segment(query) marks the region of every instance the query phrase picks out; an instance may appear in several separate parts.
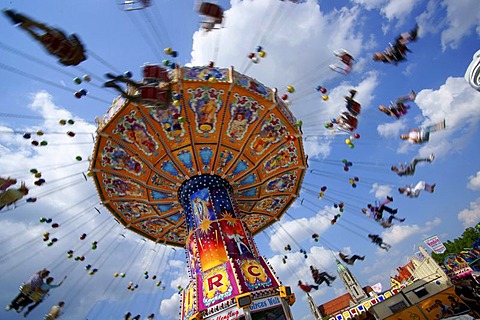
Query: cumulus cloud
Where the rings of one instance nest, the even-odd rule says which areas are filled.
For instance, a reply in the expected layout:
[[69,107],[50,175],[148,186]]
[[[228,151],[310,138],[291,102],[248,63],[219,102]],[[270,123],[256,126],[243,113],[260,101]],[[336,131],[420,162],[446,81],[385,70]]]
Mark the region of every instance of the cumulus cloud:
[[[474,32],[480,35],[480,17],[477,10],[471,10],[478,7],[478,2],[475,0],[444,0],[440,2],[441,6],[438,5],[440,1],[430,0],[427,4],[426,9],[417,16],[416,20],[420,27],[419,32],[420,37],[426,33],[441,33],[441,45],[443,50],[449,48],[456,49],[464,37]],[[353,2],[361,6],[367,10],[377,10],[389,21],[398,21],[400,25],[409,17],[419,2],[414,0],[353,0]],[[446,13],[446,18],[439,18],[439,16],[444,16],[438,13],[442,8]],[[385,33],[390,29],[390,25],[386,24],[382,28]]]
[[375,194],[375,198],[379,199],[381,198],[383,199],[392,194],[392,186],[390,185],[382,185],[377,183],[373,183],[370,192]]
[[419,33],[420,37],[427,33],[437,33],[444,28],[445,23],[446,22],[437,17],[441,16],[438,13],[440,7],[437,0],[430,0],[427,4],[426,8],[421,14],[417,16],[416,20],[419,27]]
[[471,189],[472,190],[480,190],[480,172],[479,170],[476,174],[476,175],[469,176],[468,181],[467,188]]
[[403,118],[402,120],[389,123],[385,123],[378,125],[377,130],[380,136],[387,138],[392,138],[397,139],[404,130],[405,128],[405,124]]
[[474,226],[478,223],[480,222],[480,198],[477,198],[474,202],[470,202],[470,207],[463,210],[458,213],[458,218],[462,223],[465,228]]
[[463,37],[471,33],[473,28],[480,36],[480,16],[478,13],[478,1],[474,0],[443,0],[441,4],[445,9],[447,14],[446,19],[448,26],[446,30],[442,31],[441,40],[443,51],[448,47],[453,49],[457,48]]
[[358,84],[354,84],[348,81],[344,81],[339,85],[329,91],[329,108],[323,108],[313,113],[302,115],[306,109],[296,109],[293,105],[292,110],[298,113],[298,117],[305,119],[306,127],[302,130],[307,138],[304,144],[306,153],[312,157],[327,157],[330,153],[332,148],[331,141],[338,135],[342,135],[346,133],[335,130],[325,130],[324,135],[318,136],[319,127],[333,118],[337,118],[340,113],[346,111],[345,106],[344,97],[349,95],[349,91],[353,89],[357,91],[356,100],[363,106],[364,110],[369,108],[371,102],[374,98],[374,92],[378,84],[378,73],[372,71],[364,74]]
[[[297,251],[296,252],[288,253],[286,263],[283,262],[284,255],[276,255],[270,258],[269,261],[279,278],[286,280],[286,285],[292,286],[292,290],[297,293],[298,296],[302,296],[302,291],[296,285],[299,279],[311,279],[311,272],[309,268],[310,265],[314,266],[322,271],[333,269],[335,263],[331,256],[336,254],[335,253],[323,247],[317,246],[312,246],[307,252],[308,259],[305,259],[304,254]],[[317,299],[321,296],[327,293],[323,290],[319,290],[314,292],[311,292],[312,296]],[[295,269],[294,273],[291,272]]]
[[170,298],[166,299],[163,299],[160,305],[159,312],[159,313],[162,317],[162,319],[169,320],[174,320],[178,319],[179,315],[180,298],[181,298],[179,294],[173,294]]
[[387,19],[390,20],[396,19],[401,20],[408,16],[413,10],[416,3],[419,3],[415,0],[391,0],[386,2],[386,3],[380,10],[382,14],[384,14]]
[[463,148],[467,140],[471,139],[478,126],[480,115],[476,106],[480,105],[480,95],[468,85],[464,78],[449,77],[439,89],[426,89],[419,92],[416,97],[415,102],[421,110],[425,120],[422,125],[429,125],[441,121],[445,119],[447,128],[445,130],[432,134],[429,143],[422,146],[418,153],[425,154],[433,153],[436,155],[441,155],[452,151],[457,151]]
[[332,149],[331,143],[331,139],[326,139],[322,138],[323,142],[315,137],[312,138],[306,138],[304,141],[304,147],[305,153],[309,155],[309,157],[315,158],[320,157],[324,158],[327,157],[330,153]]
[[[340,48],[347,48],[353,56],[359,55],[364,49],[364,42],[370,43],[371,39],[364,39],[360,33],[355,31],[361,23],[359,7],[335,9],[327,13],[322,13],[316,1],[310,1],[300,4],[289,2],[265,1],[232,1],[231,8],[225,11],[226,27],[214,33],[196,32],[193,37],[192,65],[204,65],[214,58],[216,65],[224,67],[235,66],[237,71],[242,72],[248,71],[248,75],[272,88],[277,88],[282,94],[286,85],[292,85],[298,90],[288,96],[292,103],[290,108],[296,117],[304,122],[303,131],[305,135],[318,135],[319,128],[323,128],[324,123],[337,116],[344,105],[343,97],[352,88],[356,88],[359,93],[357,99],[366,107],[373,98],[373,93],[378,83],[377,74],[373,72],[363,73],[360,69],[354,68],[353,73],[358,72],[362,78],[359,84],[347,82],[336,88],[328,88],[329,103],[333,108],[320,108],[324,103],[319,97],[318,92],[304,88],[315,88],[318,84],[319,78],[324,83],[338,76],[328,66],[339,61],[332,53]],[[334,136],[305,142],[305,150],[311,157],[324,157],[329,155],[331,147],[327,140]],[[268,55],[257,64],[252,64],[246,56],[239,55],[238,52],[251,52],[260,44]],[[210,49],[214,43],[221,43],[222,51],[218,57],[214,57]],[[327,33],[330,41],[320,41]],[[274,12],[271,16],[266,17],[264,12]],[[308,50],[298,50],[308,46]],[[304,70],[311,70],[307,75]],[[288,15],[288,19],[280,18]],[[236,39],[242,39],[241,43]]]
[[389,20],[402,20],[408,16],[412,12],[417,1],[413,0],[353,0],[353,2],[363,6],[365,9],[369,10],[378,9],[382,15]]
[[[12,133],[0,135],[0,144],[3,148],[0,158],[0,165],[4,168],[3,173],[24,181],[30,189],[29,196],[38,198],[36,203],[30,203],[20,200],[17,206],[2,210],[2,223],[4,227],[0,255],[5,261],[9,260],[9,270],[4,270],[5,279],[0,297],[3,301],[11,299],[10,295],[17,290],[18,284],[26,280],[32,272],[32,266],[52,268],[51,252],[65,253],[69,250],[74,250],[75,255],[84,255],[92,266],[99,269],[98,274],[90,277],[83,267],[77,268],[71,267],[77,261],[69,260],[62,254],[62,263],[55,262],[54,275],[56,279],[68,274],[68,278],[65,285],[52,292],[52,299],[68,296],[72,287],[66,284],[72,279],[83,279],[83,285],[76,288],[75,294],[82,297],[69,311],[69,316],[73,319],[85,318],[85,313],[95,302],[101,301],[90,311],[101,319],[106,305],[125,305],[122,290],[91,290],[90,282],[95,281],[95,288],[105,288],[123,286],[127,279],[113,281],[113,274],[126,271],[127,267],[132,270],[148,270],[154,260],[152,254],[154,246],[159,257],[166,257],[165,248],[156,248],[153,242],[145,242],[134,232],[126,232],[99,203],[97,194],[93,183],[85,180],[84,174],[88,169],[88,158],[92,155],[93,143],[91,135],[96,130],[95,126],[75,116],[69,111],[57,105],[49,93],[42,91],[31,96],[32,102],[28,107],[33,115],[38,116],[38,121],[33,125],[13,129],[7,124],[2,125],[2,131]],[[47,183],[41,186],[34,186],[35,177],[29,172],[32,167],[38,169]],[[50,239],[57,238],[57,242],[50,248],[42,239],[44,232],[50,232]],[[165,281],[171,271],[180,270],[184,274],[184,263],[168,267],[169,271],[163,274]],[[40,217],[50,218],[60,226],[54,230],[49,223],[39,223]],[[62,126],[57,122],[61,119],[75,119],[75,124]],[[48,145],[35,147],[31,145],[32,140],[47,141]],[[90,241],[97,241],[98,249],[94,251],[89,250]],[[24,139],[20,133],[29,132],[33,136],[29,139]],[[121,317],[124,308],[116,307],[117,317]],[[84,232],[89,240],[83,242],[78,238]],[[139,286],[156,286],[152,280]],[[76,133],[75,137],[67,136],[66,131],[72,131]],[[165,269],[165,263],[159,262],[154,265]],[[134,251],[136,258],[125,260],[124,257],[132,256]],[[76,156],[81,156],[83,160],[77,161]],[[44,135],[37,135],[37,131],[42,131]]]
[[[46,92],[39,92],[33,96],[33,100],[29,107],[33,113],[39,114],[43,119],[40,123],[34,126],[15,129],[31,133],[32,139],[25,139],[17,133],[8,139],[0,141],[5,150],[0,158],[0,165],[4,168],[8,168],[7,172],[24,172],[16,177],[20,180],[26,180],[27,186],[31,186],[30,196],[40,195],[39,200],[55,207],[62,207],[81,200],[87,194],[95,194],[94,185],[81,183],[85,182],[83,174],[88,170],[87,158],[92,154],[93,144],[91,136],[95,131],[95,126],[73,116],[69,111],[55,105],[50,94]],[[27,173],[32,166],[40,169],[44,169],[41,173],[46,182],[41,188],[34,188],[33,182],[37,179],[32,175]],[[75,124],[68,127],[59,125],[58,119],[75,119]],[[32,147],[31,142],[35,140],[39,142],[46,141],[49,145],[42,147]],[[75,132],[76,136],[72,138],[67,135],[67,131]],[[42,198],[41,194],[53,194],[53,196]],[[77,188],[75,193],[70,192],[73,186]],[[36,135],[37,131],[43,131],[43,135]],[[83,161],[76,161],[77,156],[81,157]],[[67,167],[61,169],[57,168],[68,165]],[[68,203],[64,200],[68,199]]]
[[412,225],[395,225],[391,228],[384,232],[382,235],[385,242],[391,244],[392,246],[399,243],[412,236],[417,235],[422,233],[426,233],[441,224],[441,219],[438,217],[431,221],[427,221],[424,226],[420,226],[416,224]]
[[[284,252],[285,239],[295,239],[296,242],[302,242],[308,239],[312,239],[311,236],[314,233],[320,234],[329,228],[331,219],[333,216],[329,218],[327,212],[321,209],[316,215],[310,218],[303,218],[279,222],[274,231],[272,230],[270,235],[270,248],[275,252]],[[315,231],[311,230],[309,226],[315,226]]]

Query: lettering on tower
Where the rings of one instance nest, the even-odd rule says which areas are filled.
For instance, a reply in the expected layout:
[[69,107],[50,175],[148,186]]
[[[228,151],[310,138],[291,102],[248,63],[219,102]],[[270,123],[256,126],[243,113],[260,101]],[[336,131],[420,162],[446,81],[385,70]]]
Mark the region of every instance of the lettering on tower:
[[232,274],[231,268],[227,268],[227,263],[217,266],[205,272],[203,276],[203,304],[207,307],[230,298],[236,294],[238,290],[234,290],[234,287],[229,279],[229,269]]

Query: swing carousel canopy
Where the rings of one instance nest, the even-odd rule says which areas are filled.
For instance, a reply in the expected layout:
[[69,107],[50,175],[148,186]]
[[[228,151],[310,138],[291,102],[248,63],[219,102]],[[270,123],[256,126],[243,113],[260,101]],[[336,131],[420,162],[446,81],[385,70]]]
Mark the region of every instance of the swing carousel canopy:
[[253,79],[230,69],[206,67],[178,67],[169,74],[171,94],[171,101],[164,106],[148,105],[148,100],[136,101],[118,97],[104,116],[96,120],[98,126],[95,146],[90,166],[90,171],[103,204],[125,227],[153,241],[176,246],[184,246],[187,232],[183,210],[176,195],[182,183],[193,176],[206,174],[217,175],[230,182],[240,211],[240,217],[254,235],[278,220],[298,196],[306,167],[306,161],[298,122],[276,92]]

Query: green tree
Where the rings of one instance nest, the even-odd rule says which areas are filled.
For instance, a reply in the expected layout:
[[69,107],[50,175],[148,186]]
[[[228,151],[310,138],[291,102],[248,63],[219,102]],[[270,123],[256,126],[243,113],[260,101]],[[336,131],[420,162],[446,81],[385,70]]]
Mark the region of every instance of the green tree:
[[453,241],[449,240],[443,243],[447,250],[442,254],[432,253],[432,257],[437,263],[442,264],[446,256],[451,254],[458,253],[462,252],[462,251],[471,249],[472,246],[475,241],[480,238],[480,224],[477,224],[477,226],[468,228],[464,230],[461,237],[454,239]]

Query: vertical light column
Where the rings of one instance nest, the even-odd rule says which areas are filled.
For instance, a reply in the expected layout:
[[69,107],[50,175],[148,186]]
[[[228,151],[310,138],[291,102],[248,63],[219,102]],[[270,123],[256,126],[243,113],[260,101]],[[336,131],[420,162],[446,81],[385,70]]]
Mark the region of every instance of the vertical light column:
[[184,210],[187,229],[186,253],[190,282],[183,295],[182,314],[182,319],[188,319],[195,314],[215,306],[219,311],[232,303],[226,303],[241,294],[258,290],[278,287],[279,283],[273,272],[263,258],[259,254],[254,243],[252,236],[240,218],[238,208],[233,197],[233,189],[225,179],[215,175],[199,175],[185,181],[179,189],[178,198]]

